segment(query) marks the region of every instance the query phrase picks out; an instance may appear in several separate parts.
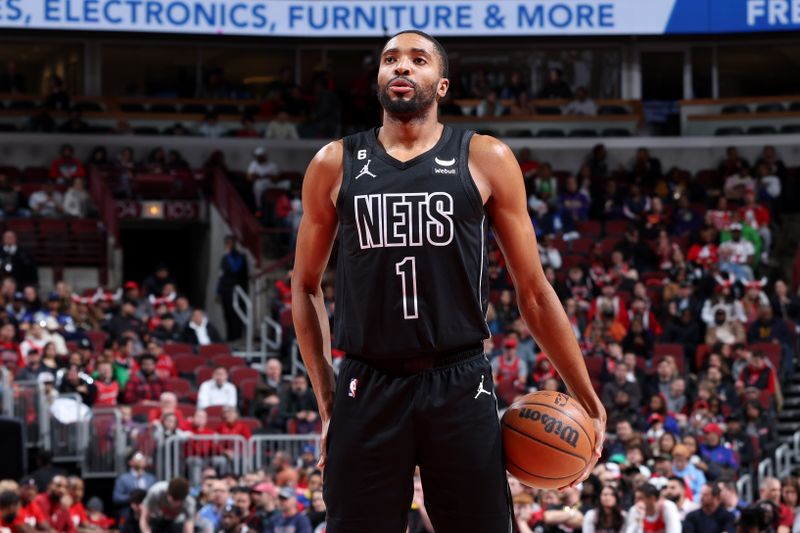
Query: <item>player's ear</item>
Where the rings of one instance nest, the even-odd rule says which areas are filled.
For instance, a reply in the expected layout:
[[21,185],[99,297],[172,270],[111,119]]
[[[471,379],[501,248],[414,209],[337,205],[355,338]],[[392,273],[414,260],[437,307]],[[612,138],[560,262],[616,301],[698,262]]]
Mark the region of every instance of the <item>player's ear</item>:
[[449,80],[446,78],[441,78],[437,90],[437,94],[439,99],[444,98],[449,88]]

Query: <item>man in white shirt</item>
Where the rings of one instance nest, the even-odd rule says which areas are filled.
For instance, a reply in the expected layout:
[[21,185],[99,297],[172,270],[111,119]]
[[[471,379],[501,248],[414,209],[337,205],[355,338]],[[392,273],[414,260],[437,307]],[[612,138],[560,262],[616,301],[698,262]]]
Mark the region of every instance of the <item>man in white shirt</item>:
[[235,386],[228,381],[228,374],[227,370],[223,365],[215,368],[212,375],[212,379],[203,382],[200,386],[197,397],[197,409],[205,409],[210,406],[237,406],[237,390]]
[[276,189],[289,191],[291,184],[289,180],[278,180],[280,172],[279,167],[273,162],[269,161],[266,151],[263,147],[259,147],[254,150],[254,160],[249,164],[246,175],[246,179],[253,184],[253,192],[257,208],[262,209],[262,196],[267,190]]
[[284,140],[294,140],[299,138],[296,125],[295,123],[289,121],[289,115],[287,111],[283,109],[279,109],[275,118],[268,124],[265,135],[267,139]]
[[564,109],[564,114],[569,115],[577,115],[592,116],[597,114],[597,105],[588,96],[588,90],[584,87],[578,87],[575,92],[575,100],[571,101]]
[[219,124],[217,115],[214,113],[207,113],[203,121],[197,129],[198,136],[209,138],[218,138],[222,137],[227,133],[227,129],[220,124]]
[[730,225],[731,236],[731,240],[724,242],[719,246],[720,270],[730,272],[739,279],[749,281],[753,280],[753,274],[751,266],[755,250],[753,243],[748,240],[742,238],[742,227],[741,223],[736,222]]
[[43,184],[42,189],[31,194],[29,201],[29,206],[34,215],[45,217],[57,217],[63,214],[63,195],[55,189],[54,184],[50,181]]

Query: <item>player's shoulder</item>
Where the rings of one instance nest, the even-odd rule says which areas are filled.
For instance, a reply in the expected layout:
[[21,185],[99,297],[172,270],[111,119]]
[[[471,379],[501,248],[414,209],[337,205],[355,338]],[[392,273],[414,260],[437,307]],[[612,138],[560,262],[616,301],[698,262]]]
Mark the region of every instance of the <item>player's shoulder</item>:
[[475,133],[470,140],[469,150],[471,161],[474,157],[479,160],[495,161],[499,158],[501,159],[509,157],[513,158],[514,154],[508,145],[492,136]]
[[332,184],[341,178],[343,166],[343,156],[344,150],[343,141],[340,139],[328,143],[319,150],[310,162],[306,171],[306,178],[315,183],[328,182]]

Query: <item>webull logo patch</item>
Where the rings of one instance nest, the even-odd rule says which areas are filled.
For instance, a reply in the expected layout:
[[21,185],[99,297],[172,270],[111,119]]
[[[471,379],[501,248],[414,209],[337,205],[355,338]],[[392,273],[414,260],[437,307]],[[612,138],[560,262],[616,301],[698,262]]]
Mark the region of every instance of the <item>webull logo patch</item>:
[[525,408],[519,411],[519,418],[526,419],[536,422],[540,422],[543,426],[546,432],[558,436],[564,442],[575,448],[577,444],[579,436],[579,431],[569,424],[565,424],[560,420],[552,416],[542,413],[538,410]]

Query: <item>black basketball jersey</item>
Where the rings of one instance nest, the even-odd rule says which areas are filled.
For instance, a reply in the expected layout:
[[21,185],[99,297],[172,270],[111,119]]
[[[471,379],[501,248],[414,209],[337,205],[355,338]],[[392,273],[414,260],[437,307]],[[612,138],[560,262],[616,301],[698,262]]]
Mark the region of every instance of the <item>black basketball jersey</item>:
[[436,354],[479,342],[490,335],[485,318],[488,297],[486,244],[485,239],[487,222],[480,194],[468,170],[468,148],[473,132],[445,126],[440,139],[432,149],[406,162],[400,162],[389,155],[377,141],[378,128],[344,138],[343,178],[337,202],[337,210],[340,225],[336,280],[335,345],[346,353],[386,358]]

